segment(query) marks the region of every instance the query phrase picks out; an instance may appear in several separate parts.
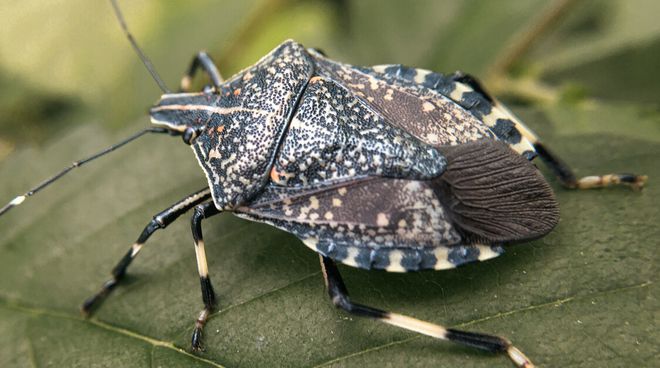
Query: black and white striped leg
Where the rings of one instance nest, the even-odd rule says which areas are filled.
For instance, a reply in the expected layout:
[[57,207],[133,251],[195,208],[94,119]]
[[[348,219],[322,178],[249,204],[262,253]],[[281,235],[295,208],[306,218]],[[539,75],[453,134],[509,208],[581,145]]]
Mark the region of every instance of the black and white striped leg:
[[188,70],[181,81],[180,90],[184,92],[189,92],[192,87],[192,82],[197,70],[201,68],[210,78],[213,85],[216,89],[223,83],[223,79],[218,69],[208,54],[204,51],[200,51],[194,57]]
[[212,216],[222,212],[216,208],[213,202],[209,202],[196,206],[191,221],[191,228],[194,242],[198,269],[204,308],[200,313],[195,323],[191,341],[191,346],[194,351],[198,351],[202,350],[202,336],[203,328],[210,314],[215,306],[215,294],[209,277],[203,238],[201,225],[201,221]]
[[644,185],[648,177],[645,175],[639,175],[627,173],[586,176],[578,179],[567,164],[552,152],[540,142],[535,142],[534,146],[539,156],[554,173],[560,181],[562,185],[570,189],[589,189],[606,187],[616,185],[626,185],[631,187],[635,190],[640,190]]
[[136,241],[112,270],[112,278],[105,282],[97,293],[84,301],[81,307],[82,314],[89,315],[120,281],[126,273],[127,268],[149,238],[156,230],[163,229],[173,222],[180,216],[195,206],[211,197],[210,189],[208,187],[189,195],[168,208],[155,215],[143,230]]
[[334,305],[353,315],[376,319],[389,324],[436,338],[496,353],[506,352],[515,365],[520,368],[533,368],[534,366],[526,356],[506,339],[496,336],[478,333],[456,330],[427,322],[410,317],[377,309],[367,306],[351,302],[346,288],[335,263],[329,258],[320,255],[321,266],[327,290]]
[[[618,185],[625,185],[630,187],[635,190],[640,190],[644,185],[648,176],[626,173],[586,176],[578,179],[568,165],[545,146],[538,139],[532,132],[520,124],[514,129],[518,129],[517,133],[528,131],[522,135],[530,140],[539,156],[554,173],[564,187],[571,189],[585,189],[600,188]],[[496,107],[511,115],[507,108],[497,102],[483,87],[475,77],[461,72],[456,72],[451,77],[452,80],[467,85]]]

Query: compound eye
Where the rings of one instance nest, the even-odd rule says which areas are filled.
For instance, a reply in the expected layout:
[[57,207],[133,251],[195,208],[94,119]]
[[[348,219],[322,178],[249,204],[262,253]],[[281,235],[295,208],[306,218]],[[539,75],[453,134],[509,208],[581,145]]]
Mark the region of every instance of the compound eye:
[[197,130],[189,127],[183,132],[182,137],[183,141],[188,145],[191,145],[194,140],[197,136]]

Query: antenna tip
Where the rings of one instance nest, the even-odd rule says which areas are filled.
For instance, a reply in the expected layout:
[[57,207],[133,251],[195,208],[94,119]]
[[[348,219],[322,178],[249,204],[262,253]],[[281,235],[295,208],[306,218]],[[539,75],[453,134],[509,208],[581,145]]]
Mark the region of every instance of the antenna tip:
[[10,210],[10,209],[19,205],[25,201],[26,197],[25,195],[21,195],[16,197],[11,201],[1,208],[0,209],[0,216],[4,214]]
[[24,195],[22,195],[15,197],[9,204],[12,206],[17,206],[24,202],[26,198]]

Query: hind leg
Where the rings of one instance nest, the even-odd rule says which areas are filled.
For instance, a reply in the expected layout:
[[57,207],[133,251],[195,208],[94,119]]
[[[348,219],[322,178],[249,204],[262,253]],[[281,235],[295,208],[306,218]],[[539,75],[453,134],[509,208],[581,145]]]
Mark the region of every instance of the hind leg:
[[629,186],[635,190],[640,190],[644,185],[647,179],[647,175],[639,175],[627,173],[596,175],[582,177],[578,179],[568,165],[546,147],[541,142],[537,141],[534,146],[541,159],[554,173],[564,187],[571,189],[586,189],[599,188],[617,185],[625,185]]
[[321,255],[320,260],[325,283],[329,295],[334,305],[353,315],[375,319],[388,324],[436,338],[496,353],[506,353],[516,366],[520,368],[533,368],[534,366],[526,356],[506,339],[497,336],[458,330],[427,322],[395,313],[390,312],[351,302],[347,290],[336,265],[331,259]]
[[468,109],[474,109],[479,105],[490,104],[490,112],[482,117],[486,123],[493,122],[491,129],[495,132],[499,139],[509,142],[513,149],[517,149],[516,144],[522,139],[527,139],[541,159],[553,172],[563,186],[570,189],[586,189],[607,187],[617,185],[626,185],[638,190],[642,188],[647,180],[647,176],[627,173],[593,175],[577,178],[570,167],[565,162],[546,147],[532,131],[528,128],[510,111],[496,99],[487,93],[477,79],[467,74],[457,72],[450,77],[454,83],[460,83],[482,97],[477,99],[473,94],[462,93],[458,102]]
[[586,176],[578,179],[569,166],[540,142],[535,133],[528,128],[505,106],[490,94],[486,90],[477,78],[459,71],[449,75],[432,72],[427,70],[412,68],[401,65],[380,65],[367,70],[369,73],[391,81],[417,85],[430,89],[450,99],[468,111],[487,125],[498,139],[505,142],[515,151],[529,159],[535,157],[535,151],[556,176],[564,187],[571,189],[583,189],[598,188],[619,185],[627,185],[637,190],[642,188],[647,180],[647,176],[625,173]]

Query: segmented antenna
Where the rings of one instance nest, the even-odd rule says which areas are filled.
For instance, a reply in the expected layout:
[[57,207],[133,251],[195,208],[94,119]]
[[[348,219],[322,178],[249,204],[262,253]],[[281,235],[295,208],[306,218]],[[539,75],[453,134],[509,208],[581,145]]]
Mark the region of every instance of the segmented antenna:
[[0,209],[0,217],[14,207],[18,206],[26,200],[26,198],[32,196],[59,179],[74,169],[79,167],[108,153],[111,152],[140,137],[147,133],[168,133],[168,130],[164,128],[151,127],[143,130],[119,142],[108,147],[103,150],[83,159],[75,161],[58,173],[43,181],[22,195],[16,197]]
[[[16,197],[0,209],[0,217],[13,208],[23,203],[28,197],[32,196],[59,179],[74,169],[117,149],[147,133],[168,133],[168,129],[151,127],[143,130],[107,148],[88,157],[74,162],[70,165],[51,177],[45,180],[22,195]],[[149,58],[144,54],[129,30],[116,0],[110,0],[116,16],[124,33],[144,65],[160,88],[165,93],[171,93],[155,69]]]
[[164,93],[171,93],[162,79],[156,71],[153,65],[148,57],[143,53],[141,49],[132,35],[129,31],[127,25],[125,21],[122,13],[116,0],[110,0],[117,18],[124,33],[144,65],[160,88]]

